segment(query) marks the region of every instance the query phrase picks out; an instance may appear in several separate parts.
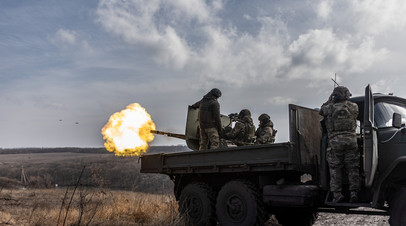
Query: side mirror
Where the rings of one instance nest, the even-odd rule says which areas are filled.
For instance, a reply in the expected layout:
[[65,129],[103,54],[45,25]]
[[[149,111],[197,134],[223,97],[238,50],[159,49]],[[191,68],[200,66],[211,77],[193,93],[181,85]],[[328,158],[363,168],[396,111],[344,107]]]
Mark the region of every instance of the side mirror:
[[401,114],[397,113],[393,113],[393,115],[392,126],[396,128],[401,128],[402,126],[402,118]]

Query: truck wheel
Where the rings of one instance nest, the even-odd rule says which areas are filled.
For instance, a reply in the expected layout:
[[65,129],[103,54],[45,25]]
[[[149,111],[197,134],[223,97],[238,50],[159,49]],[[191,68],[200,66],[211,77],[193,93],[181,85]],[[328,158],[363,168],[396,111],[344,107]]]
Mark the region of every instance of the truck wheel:
[[396,225],[405,226],[406,224],[406,188],[402,188],[401,190],[397,192],[390,206],[390,217],[389,221],[390,225]]
[[280,224],[284,226],[312,226],[317,218],[317,213],[315,209],[311,208],[312,209],[292,208],[284,208],[284,209],[275,213],[275,216],[279,223]]
[[185,218],[187,224],[199,226],[207,226],[216,224],[215,209],[215,196],[213,191],[210,186],[204,183],[194,183],[186,186],[182,191],[180,195],[179,202],[179,211]]
[[255,185],[250,182],[246,181],[231,181],[222,187],[217,197],[216,208],[217,217],[220,225],[224,226],[245,225],[263,225],[266,220],[267,220],[265,208],[259,193]]

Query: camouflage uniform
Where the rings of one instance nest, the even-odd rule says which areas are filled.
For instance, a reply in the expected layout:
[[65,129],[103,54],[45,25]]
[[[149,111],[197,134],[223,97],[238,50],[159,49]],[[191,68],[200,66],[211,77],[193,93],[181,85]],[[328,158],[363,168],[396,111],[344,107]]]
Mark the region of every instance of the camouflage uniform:
[[221,131],[220,106],[217,100],[221,95],[220,89],[214,88],[208,93],[202,99],[191,106],[195,108],[199,108],[199,117],[200,139],[200,143],[199,150],[214,149],[219,148],[220,142],[219,135],[219,131]]
[[253,140],[255,131],[255,127],[252,120],[250,111],[246,109],[243,109],[240,113],[233,129],[229,132],[225,134],[227,138],[232,140],[237,146],[248,145],[253,143]]
[[[359,189],[360,184],[359,169],[359,159],[360,159],[357,142],[356,132],[356,121],[358,114],[358,105],[347,100],[350,94],[345,98],[335,96],[340,96],[340,94],[334,94],[334,91],[328,102],[324,103],[320,110],[320,114],[326,118],[326,124],[329,142],[329,147],[327,150],[327,160],[329,164],[330,172],[330,190],[336,194],[342,192],[342,169],[344,168],[348,171],[349,186],[349,190],[357,192]],[[335,90],[340,91],[338,86]]]
[[209,149],[215,149],[219,148],[220,144],[220,140],[218,132],[216,128],[208,128],[206,129],[200,129],[200,142],[199,151]]
[[273,129],[273,123],[270,119],[269,115],[265,114],[262,114],[259,118],[260,124],[258,128],[255,133],[256,139],[255,144],[261,144],[274,143],[275,141],[276,130]]

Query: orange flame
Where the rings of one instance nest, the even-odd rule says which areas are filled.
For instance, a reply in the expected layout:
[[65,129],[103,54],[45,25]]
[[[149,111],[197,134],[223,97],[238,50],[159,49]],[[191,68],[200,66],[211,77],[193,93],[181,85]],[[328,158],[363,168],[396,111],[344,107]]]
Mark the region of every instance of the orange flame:
[[111,152],[115,152],[116,155],[123,156],[138,156],[143,153],[145,153],[148,148],[148,143],[154,139],[154,135],[149,130],[155,130],[155,125],[150,116],[143,107],[141,107],[138,103],[134,103],[127,106],[124,110],[117,112],[110,116],[109,120],[106,125],[102,129],[102,134],[105,141],[104,145],[107,150]]

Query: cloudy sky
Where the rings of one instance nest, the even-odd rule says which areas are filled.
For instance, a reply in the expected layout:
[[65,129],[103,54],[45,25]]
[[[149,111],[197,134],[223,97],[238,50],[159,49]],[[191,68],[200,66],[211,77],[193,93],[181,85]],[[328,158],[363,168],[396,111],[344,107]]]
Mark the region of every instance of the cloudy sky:
[[[278,131],[277,141],[288,141],[288,104],[292,103],[317,109],[327,98],[333,89],[332,79],[336,73],[339,83],[348,87],[354,95],[362,95],[366,85],[371,84],[374,92],[390,93],[405,97],[406,23],[406,1],[402,0],[283,0],[242,0],[238,1],[226,0],[73,0],[67,1],[45,0],[34,1],[12,0],[1,0],[0,8],[0,148],[19,147],[100,147],[104,143],[100,132],[110,115],[125,108],[129,104],[138,102],[149,112],[159,130],[184,133],[187,105],[196,102],[213,87],[219,88],[224,95],[219,99],[222,114],[237,112],[244,108],[250,109],[255,121],[261,113],[269,113]],[[173,138],[157,137],[151,145],[177,145],[185,142]]]

